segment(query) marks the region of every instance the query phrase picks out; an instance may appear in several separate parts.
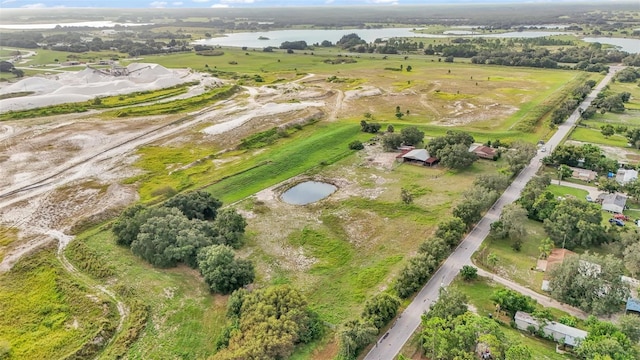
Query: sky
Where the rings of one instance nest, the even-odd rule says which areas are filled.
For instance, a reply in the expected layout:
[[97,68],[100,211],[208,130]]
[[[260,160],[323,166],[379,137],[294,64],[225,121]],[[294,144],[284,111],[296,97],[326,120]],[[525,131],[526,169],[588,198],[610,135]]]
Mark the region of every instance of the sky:
[[127,8],[214,8],[241,7],[263,7],[286,6],[334,6],[357,5],[406,5],[429,4],[472,3],[491,3],[504,2],[515,3],[520,2],[524,3],[541,2],[567,2],[563,0],[105,0],[101,1],[97,0],[0,0],[0,8],[50,8],[63,7],[74,8],[78,7]]

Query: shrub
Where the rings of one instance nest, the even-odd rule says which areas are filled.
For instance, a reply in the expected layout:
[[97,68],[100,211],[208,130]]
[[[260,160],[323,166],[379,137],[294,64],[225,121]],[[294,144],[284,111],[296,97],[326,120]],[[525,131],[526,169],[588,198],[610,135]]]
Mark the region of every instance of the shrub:
[[349,143],[349,149],[354,150],[360,150],[364,149],[364,146],[362,142],[358,140],[355,140]]

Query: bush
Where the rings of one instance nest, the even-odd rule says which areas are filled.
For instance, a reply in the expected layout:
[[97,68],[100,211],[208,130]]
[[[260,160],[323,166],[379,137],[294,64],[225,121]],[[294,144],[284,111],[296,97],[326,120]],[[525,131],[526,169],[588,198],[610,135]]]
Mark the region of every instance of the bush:
[[477,279],[478,275],[477,272],[477,268],[474,267],[469,265],[465,265],[460,269],[460,273],[464,281],[469,281]]
[[349,144],[349,149],[354,150],[360,150],[364,149],[364,146],[362,142],[358,140],[355,140],[350,143]]

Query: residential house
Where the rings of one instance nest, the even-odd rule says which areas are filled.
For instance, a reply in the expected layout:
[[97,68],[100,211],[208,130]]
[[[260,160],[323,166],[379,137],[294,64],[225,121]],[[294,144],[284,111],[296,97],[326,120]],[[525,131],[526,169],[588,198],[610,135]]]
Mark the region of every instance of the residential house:
[[594,181],[597,177],[597,172],[596,172],[592,170],[570,167],[573,170],[572,177],[573,178],[581,180],[588,182]]
[[575,347],[583,340],[587,337],[588,333],[586,331],[569,326],[553,321],[546,321],[540,322],[528,313],[520,311],[518,311],[514,318],[516,327],[521,330],[528,331],[532,328],[538,331],[541,329],[545,336],[552,338],[557,342],[568,346]]
[[549,271],[555,266],[562,264],[567,257],[573,256],[577,256],[578,254],[572,251],[565,249],[556,248],[551,251],[546,260],[538,260],[537,269],[546,272],[545,276],[543,280],[541,289],[544,291],[551,291],[550,282],[548,276]]
[[480,158],[492,160],[497,160],[498,153],[497,149],[492,148],[487,146],[475,144],[472,144],[469,149],[469,151],[474,153]]
[[627,197],[621,194],[616,193],[612,194],[608,194],[602,195],[602,210],[608,211],[614,213],[623,213],[626,205]]
[[616,176],[616,181],[621,184],[624,185],[638,178],[638,171],[631,169],[622,169],[622,168],[617,171]]

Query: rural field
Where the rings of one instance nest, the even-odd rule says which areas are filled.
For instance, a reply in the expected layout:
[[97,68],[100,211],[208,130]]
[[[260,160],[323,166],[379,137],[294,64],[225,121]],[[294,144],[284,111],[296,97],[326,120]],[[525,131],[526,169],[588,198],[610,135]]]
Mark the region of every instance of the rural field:
[[[0,294],[0,359],[46,358],[213,359],[230,357],[243,321],[229,317],[237,296],[214,290],[198,267],[183,261],[168,267],[152,265],[120,240],[121,212],[136,204],[155,212],[180,195],[200,190],[223,202],[219,213],[231,208],[247,222],[233,255],[250,263],[256,274],[244,287],[254,293],[283,286],[299,291],[321,329],[308,341],[300,341],[286,349],[291,359],[343,359],[341,330],[346,321],[359,321],[367,302],[376,295],[394,293],[399,278],[424,249],[439,246],[435,235],[442,223],[454,218],[454,209],[477,190],[478,179],[493,179],[499,174],[513,175],[509,158],[478,159],[469,166],[420,166],[399,160],[400,151],[386,147],[385,139],[412,129],[424,133],[414,145],[421,150],[434,139],[464,131],[478,144],[533,144],[550,139],[558,126],[551,126],[553,114],[584,82],[602,80],[607,72],[589,72],[570,69],[474,64],[467,56],[448,60],[443,55],[409,51],[401,54],[355,53],[333,45],[292,51],[216,47],[204,56],[191,51],[133,56],[113,49],[78,53],[50,49],[0,48],[0,58],[14,57],[19,49],[21,76],[3,75],[0,90]],[[513,251],[510,238],[489,237],[475,258],[479,266],[533,289],[540,289],[543,273],[535,272],[540,240],[547,237],[542,223],[527,219],[520,252]],[[599,130],[604,124],[637,126],[640,90],[635,84],[614,82],[607,91],[632,93],[625,113],[598,113],[574,129],[567,140],[574,144],[592,143],[630,163],[637,163],[640,153],[631,147],[622,133],[604,137]],[[308,180],[334,185],[332,195],[306,205],[294,205],[282,199],[283,193]],[[470,285],[457,279],[453,286],[468,295],[471,310],[482,316],[495,306],[486,295],[498,286],[481,277]],[[511,341],[525,343],[539,359],[569,359],[554,352],[554,343],[519,333],[503,318],[501,328]],[[205,37],[207,17],[183,17],[184,27],[159,16],[156,27],[144,33],[179,34],[191,31],[198,38]],[[548,189],[555,196],[585,197],[585,190],[552,185]],[[457,28],[433,24],[425,32],[440,34]],[[117,65],[84,66],[102,59],[118,59]],[[453,45],[449,39],[428,39],[424,44]],[[498,267],[485,262],[489,253],[501,260]],[[363,123],[379,125],[376,131],[366,132]],[[399,302],[399,309],[409,306],[411,295]],[[313,28],[312,24],[293,24],[294,28]],[[383,325],[378,336],[394,325]],[[412,358],[424,358],[418,350]]]

